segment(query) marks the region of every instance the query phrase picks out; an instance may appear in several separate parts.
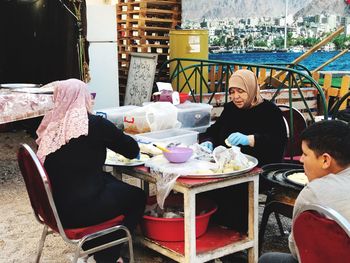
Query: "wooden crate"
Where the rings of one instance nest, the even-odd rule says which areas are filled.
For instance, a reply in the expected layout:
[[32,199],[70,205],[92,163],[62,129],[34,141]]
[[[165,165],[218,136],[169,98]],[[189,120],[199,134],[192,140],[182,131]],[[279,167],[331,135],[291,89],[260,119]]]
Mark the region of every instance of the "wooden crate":
[[[181,0],[165,0],[161,1],[147,0],[120,0],[117,6],[118,47],[119,80],[120,94],[124,93],[126,86],[126,82],[131,52],[154,53],[158,53],[158,59],[157,70],[169,57],[169,30],[175,28],[175,26],[181,24]],[[164,81],[168,81],[169,73],[165,71],[160,78]]]

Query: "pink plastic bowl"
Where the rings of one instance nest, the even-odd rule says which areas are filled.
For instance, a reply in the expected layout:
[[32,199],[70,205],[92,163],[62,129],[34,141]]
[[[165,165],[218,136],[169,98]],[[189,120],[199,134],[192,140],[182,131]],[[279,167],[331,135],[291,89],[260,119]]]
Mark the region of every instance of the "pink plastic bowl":
[[187,161],[192,155],[193,151],[191,148],[183,147],[170,147],[172,148],[167,148],[171,151],[169,152],[163,152],[163,154],[168,161],[174,163],[182,163]]

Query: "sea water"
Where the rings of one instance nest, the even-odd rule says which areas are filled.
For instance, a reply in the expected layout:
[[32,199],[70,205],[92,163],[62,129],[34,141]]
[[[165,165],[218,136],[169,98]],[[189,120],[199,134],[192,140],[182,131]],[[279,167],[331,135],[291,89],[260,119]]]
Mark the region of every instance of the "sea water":
[[[216,60],[230,61],[234,62],[243,63],[261,64],[276,63],[290,63],[304,53],[282,52],[273,53],[271,52],[261,52],[259,53],[229,53],[209,54],[209,59]],[[298,63],[307,67],[310,71],[316,68],[333,57],[341,51],[333,51],[331,52],[316,52],[311,55],[307,58]],[[342,56],[331,63],[322,69],[324,71],[350,71],[350,52],[348,52]]]

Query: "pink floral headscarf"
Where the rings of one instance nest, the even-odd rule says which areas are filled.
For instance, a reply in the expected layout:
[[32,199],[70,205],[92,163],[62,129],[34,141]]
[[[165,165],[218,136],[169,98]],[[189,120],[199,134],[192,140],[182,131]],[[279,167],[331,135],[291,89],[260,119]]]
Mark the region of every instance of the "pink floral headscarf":
[[40,161],[44,163],[46,156],[56,151],[69,142],[70,139],[79,137],[79,136],[88,134],[88,112],[91,112],[92,108],[91,96],[85,83],[77,79],[69,79],[67,80],[54,82],[51,84],[55,87],[53,96],[54,106],[52,110],[46,114],[37,130],[38,139],[36,141],[39,147],[38,148],[37,155]]

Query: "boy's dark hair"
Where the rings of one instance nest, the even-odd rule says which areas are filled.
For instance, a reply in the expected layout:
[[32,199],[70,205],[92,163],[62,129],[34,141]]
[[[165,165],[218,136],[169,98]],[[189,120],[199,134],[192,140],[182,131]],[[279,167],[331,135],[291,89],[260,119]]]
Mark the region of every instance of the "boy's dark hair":
[[316,156],[320,156],[324,153],[328,153],[333,157],[340,166],[344,167],[350,164],[350,126],[343,121],[335,120],[328,120],[314,123],[304,130],[301,134],[301,140],[305,141],[309,148],[315,152]]

